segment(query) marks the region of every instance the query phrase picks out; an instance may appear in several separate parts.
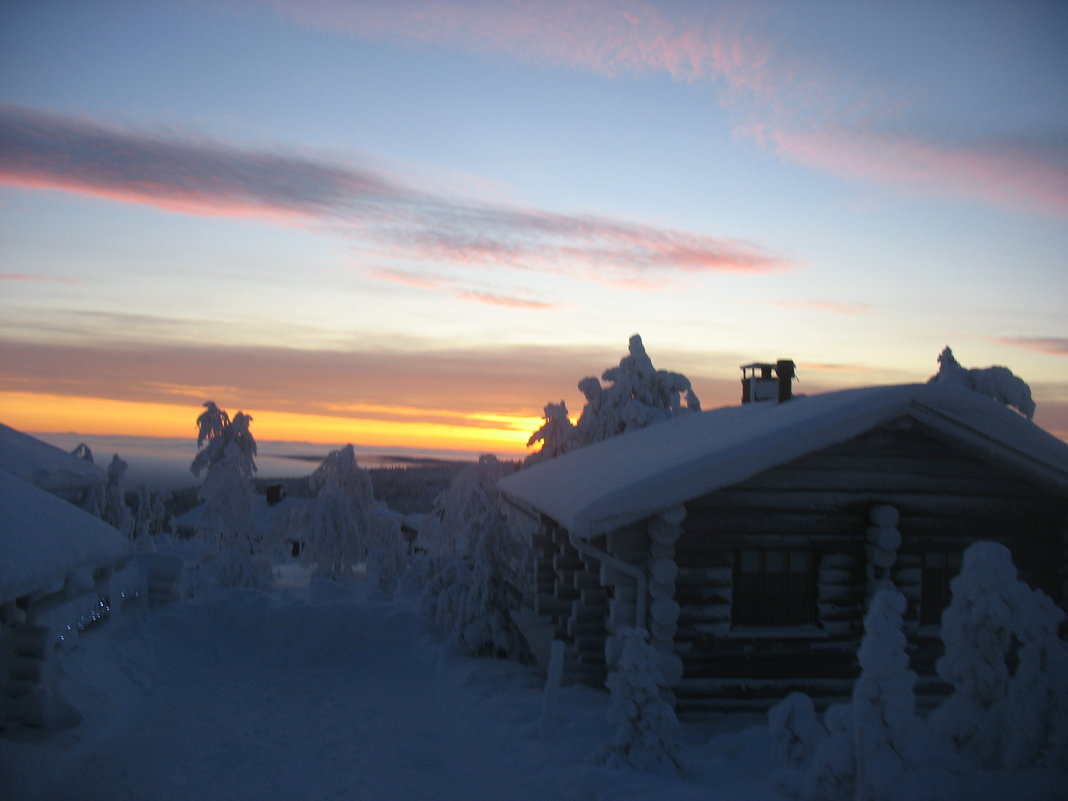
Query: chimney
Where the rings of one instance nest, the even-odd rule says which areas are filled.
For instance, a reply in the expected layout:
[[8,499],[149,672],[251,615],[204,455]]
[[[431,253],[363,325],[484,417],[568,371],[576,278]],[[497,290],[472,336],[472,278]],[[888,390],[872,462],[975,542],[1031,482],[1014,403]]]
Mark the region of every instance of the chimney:
[[781,403],[792,398],[792,382],[795,375],[795,363],[791,360],[780,359],[776,363],[776,373],[778,384],[778,402]]

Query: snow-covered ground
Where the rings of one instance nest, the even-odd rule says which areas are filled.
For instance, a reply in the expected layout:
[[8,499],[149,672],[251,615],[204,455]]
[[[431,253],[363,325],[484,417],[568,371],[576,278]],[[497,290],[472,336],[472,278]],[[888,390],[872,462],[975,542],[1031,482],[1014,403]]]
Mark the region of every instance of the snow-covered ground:
[[[43,737],[23,730],[0,735],[0,799],[110,801],[168,799],[477,799],[545,801],[549,799],[719,799],[772,801],[786,796],[775,789],[778,771],[763,716],[733,714],[681,727],[683,773],[669,776],[606,768],[596,757],[610,739],[607,694],[580,685],[560,688],[543,722],[543,680],[534,668],[497,660],[474,660],[450,654],[430,635],[410,596],[386,602],[366,582],[347,587],[326,581],[305,582],[302,570],[292,566],[280,573],[273,591],[228,590],[151,611],[139,608],[92,631],[64,660],[63,694],[82,716],[81,722]],[[970,774],[950,796],[963,799],[1053,799],[1067,796],[1054,774],[1037,771],[1013,774]]]

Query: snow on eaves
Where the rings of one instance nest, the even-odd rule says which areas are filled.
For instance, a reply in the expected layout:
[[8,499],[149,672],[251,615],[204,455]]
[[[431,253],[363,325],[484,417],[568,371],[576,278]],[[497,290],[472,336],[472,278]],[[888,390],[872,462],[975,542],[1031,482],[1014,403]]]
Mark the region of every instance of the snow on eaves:
[[85,489],[106,484],[106,475],[102,469],[61,449],[0,423],[0,469],[23,480],[50,492],[59,492]]
[[72,571],[112,564],[120,560],[130,552],[131,547],[127,539],[114,528],[79,508],[19,478],[0,470],[0,572],[0,604],[62,581]]
[[823,448],[840,443],[879,426],[906,417],[976,456],[1005,463],[1056,491],[1068,495],[1068,445],[991,398],[966,389],[936,384],[863,388],[795,398],[785,403],[764,402],[723,408],[677,418],[614,437],[545,462],[503,479],[498,485],[507,498],[535,512],[545,514],[579,537],[595,536],[722,487],[733,485],[764,471]]

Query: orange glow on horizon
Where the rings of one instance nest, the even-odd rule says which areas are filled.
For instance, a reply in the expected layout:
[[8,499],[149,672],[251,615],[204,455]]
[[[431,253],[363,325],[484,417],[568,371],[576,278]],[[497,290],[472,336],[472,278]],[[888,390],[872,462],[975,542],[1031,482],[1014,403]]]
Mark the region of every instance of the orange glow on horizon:
[[[488,413],[446,412],[442,410],[427,410],[429,419],[442,414],[472,420],[472,426],[428,420],[385,420],[245,409],[253,418],[252,432],[258,440],[298,441],[335,445],[349,442],[363,446],[472,451],[505,454],[528,453],[525,444],[528,438],[543,422],[540,418],[512,417]],[[200,406],[124,401],[85,397],[6,392],[0,394],[0,422],[22,431],[158,437],[196,438],[195,421],[201,410]],[[227,409],[232,414],[240,409]]]

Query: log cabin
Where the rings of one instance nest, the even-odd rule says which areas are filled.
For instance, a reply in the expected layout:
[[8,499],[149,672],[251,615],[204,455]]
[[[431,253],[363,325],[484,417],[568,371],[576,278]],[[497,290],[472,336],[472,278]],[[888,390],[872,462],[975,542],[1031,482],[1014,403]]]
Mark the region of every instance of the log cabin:
[[891,581],[909,600],[906,628],[913,667],[921,676],[916,692],[934,697],[946,690],[933,671],[941,647],[939,624],[964,547],[977,540],[998,540],[1010,548],[1021,578],[1064,605],[1068,592],[1068,445],[991,397],[959,387],[934,384],[876,387],[793,397],[789,385],[793,363],[779,363],[779,390],[768,389],[777,379],[772,365],[749,365],[747,404],[679,417],[565,454],[503,479],[499,486],[519,526],[525,526],[535,550],[535,611],[567,648],[566,668],[571,679],[602,685],[615,631],[631,626],[644,627],[663,652],[664,673],[681,716],[732,708],[764,708],[797,690],[824,704],[847,697],[858,674],[857,656],[866,604],[879,586]]

